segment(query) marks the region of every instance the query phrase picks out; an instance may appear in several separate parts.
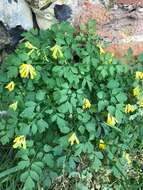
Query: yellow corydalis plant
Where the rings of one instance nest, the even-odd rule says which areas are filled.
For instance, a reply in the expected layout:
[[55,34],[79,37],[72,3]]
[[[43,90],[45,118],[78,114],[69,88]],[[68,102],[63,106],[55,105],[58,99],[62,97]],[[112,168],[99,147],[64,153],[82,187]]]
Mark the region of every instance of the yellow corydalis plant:
[[138,86],[134,88],[133,91],[133,96],[137,97],[138,95],[139,97],[140,93],[141,90]]
[[12,81],[8,83],[5,87],[9,92],[13,91],[15,87],[15,83]]
[[52,57],[55,59],[59,59],[58,58],[62,59],[63,58],[63,54],[61,50],[61,47],[60,46],[56,44],[57,45],[54,45],[51,49],[52,53]]
[[133,105],[129,104],[127,104],[125,108],[125,113],[130,113],[134,112],[135,109]]
[[127,161],[128,165],[131,165],[132,162],[129,154],[125,152],[123,152],[123,158]]
[[9,105],[9,109],[10,108],[14,111],[16,111],[18,104],[17,100],[15,103],[14,101],[14,103]]
[[38,48],[34,46],[28,41],[26,42],[25,43],[25,47],[29,49],[36,49]]
[[31,55],[34,50],[38,50],[38,48],[34,46],[28,41],[26,42],[25,43],[25,47],[29,49],[30,51],[28,53],[29,57]]
[[36,76],[36,72],[34,67],[30,64],[22,64],[20,67],[20,72],[19,70],[21,78],[27,78],[34,79]]
[[116,123],[118,123],[117,119],[111,115],[109,114],[108,114],[106,123],[111,126],[115,126]]
[[113,64],[112,63],[114,57],[114,53],[111,53],[111,56],[108,62],[109,64]]
[[98,49],[99,47],[100,55],[105,54],[105,50],[103,48],[101,44],[97,44]]
[[80,142],[77,136],[76,137],[76,133],[72,133],[69,138],[68,141],[71,145],[75,144],[79,144]]
[[102,139],[99,141],[99,149],[101,150],[105,150],[106,149],[106,145]]
[[83,110],[88,109],[90,109],[91,105],[90,101],[89,100],[85,98],[83,101],[83,107],[82,105],[83,109]]
[[26,140],[24,135],[23,135],[16,137],[13,141],[13,148],[21,148],[26,149]]
[[143,79],[143,72],[137,71],[135,74],[135,79],[139,80]]

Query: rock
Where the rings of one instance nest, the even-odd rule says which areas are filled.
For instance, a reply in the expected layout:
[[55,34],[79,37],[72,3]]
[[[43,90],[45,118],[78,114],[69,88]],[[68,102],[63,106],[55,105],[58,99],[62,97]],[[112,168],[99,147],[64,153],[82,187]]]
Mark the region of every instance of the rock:
[[0,22],[1,20],[4,24],[4,25],[9,27],[10,28],[14,28],[19,25],[19,27],[20,25],[23,29],[28,30],[33,27],[33,23],[31,10],[30,9],[28,5],[25,1],[26,0],[0,0]]
[[59,5],[57,3],[54,7],[54,12],[56,19],[60,21],[61,23],[61,21],[65,21],[71,18],[72,11],[70,7],[69,6],[64,4],[63,5]]
[[117,4],[130,5],[143,6],[143,0],[117,0]]
[[46,0],[26,0],[29,4],[36,16],[37,23],[40,29],[45,29],[49,28],[52,24],[59,22],[68,20],[72,21],[74,17],[75,13],[76,14],[79,7],[79,2],[83,0],[74,0],[74,2],[73,4],[73,0]]
[[5,48],[6,45],[10,44],[11,38],[10,40],[10,36],[6,28],[2,22],[0,22],[0,49],[1,51],[4,47]]
[[7,55],[7,54],[13,52],[15,48],[18,43],[22,38],[21,33],[24,31],[22,27],[20,26],[16,26],[15,28],[11,28],[5,27],[3,23],[0,20],[0,64]]

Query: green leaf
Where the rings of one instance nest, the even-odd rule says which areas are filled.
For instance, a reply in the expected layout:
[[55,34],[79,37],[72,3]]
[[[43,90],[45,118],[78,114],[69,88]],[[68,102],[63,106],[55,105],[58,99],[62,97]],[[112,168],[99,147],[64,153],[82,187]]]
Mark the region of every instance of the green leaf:
[[97,95],[99,99],[103,99],[105,96],[105,95],[104,91],[101,91],[97,93]]
[[8,69],[8,73],[7,71],[8,78],[16,78],[18,74],[18,67],[16,66],[17,67],[13,66],[9,66]]
[[110,80],[108,84],[107,85],[108,88],[110,89],[114,89],[119,87],[119,82],[116,80]]
[[140,53],[138,56],[138,60],[141,64],[143,61],[143,53]]
[[43,157],[43,162],[47,164],[46,165],[52,168],[54,165],[54,158],[52,154],[45,154],[44,159]]
[[20,175],[20,180],[21,182],[25,182],[29,175],[29,171],[26,171]]
[[44,150],[46,153],[51,151],[52,149],[52,147],[46,144],[44,146]]
[[31,176],[28,176],[25,182],[24,187],[26,190],[33,190],[33,189],[35,186],[35,184]]
[[96,157],[100,158],[98,159],[103,159],[103,156],[102,152],[98,152],[100,151],[96,152],[95,153]]
[[117,100],[121,103],[124,103],[127,99],[127,98],[126,94],[121,92],[122,93],[120,93],[116,96]]
[[45,120],[41,119],[37,121],[37,128],[40,133],[44,132],[45,130],[49,128],[49,126],[47,122]]
[[28,119],[33,119],[33,118],[35,115],[34,111],[34,107],[28,107],[27,109],[26,107],[20,115],[20,117]]
[[103,100],[102,100],[98,102],[98,110],[99,112],[105,109],[105,108],[107,104],[108,103]]
[[20,167],[16,166],[11,168],[5,170],[5,171],[0,172],[0,179],[6,177],[8,175],[10,178],[10,175],[18,171],[20,169],[18,168]]
[[25,161],[21,161],[18,163],[18,167],[21,169],[28,168],[30,164],[29,160]]
[[45,94],[47,93],[43,90],[39,90],[36,94],[36,100],[41,101],[45,99]]
[[36,174],[38,173],[32,170],[30,170],[30,175],[32,179],[38,182],[40,178],[38,174]]
[[116,109],[115,116],[118,122],[121,122],[124,116],[124,114],[118,109]]
[[65,134],[70,132],[70,128],[68,126],[68,122],[63,119],[59,117],[57,117],[57,123],[59,128],[61,132]]
[[113,106],[108,106],[107,108],[108,112],[112,115],[114,115],[116,108]]
[[42,175],[42,171],[41,167],[37,165],[34,163],[31,165],[31,169],[33,170],[40,175]]
[[102,163],[99,158],[95,156],[94,160],[92,164],[92,168],[96,171],[98,171],[102,165]]
[[34,122],[31,127],[31,131],[34,136],[37,132],[38,131],[37,126]]

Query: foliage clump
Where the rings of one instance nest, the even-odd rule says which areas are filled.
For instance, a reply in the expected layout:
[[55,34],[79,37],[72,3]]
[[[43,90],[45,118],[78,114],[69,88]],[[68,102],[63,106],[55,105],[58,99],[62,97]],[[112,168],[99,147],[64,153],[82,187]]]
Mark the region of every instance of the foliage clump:
[[[96,34],[94,21],[90,21],[87,25],[82,25],[78,33],[70,24],[64,22],[60,24],[53,25],[51,29],[43,31],[32,30],[24,34],[25,39],[19,46],[14,53],[10,55],[0,69],[0,96],[1,100],[0,107],[0,142],[6,157],[6,164],[2,169],[0,176],[1,181],[0,186],[0,190],[7,189],[35,190],[56,189],[77,189],[81,190],[94,189],[141,189],[143,180],[141,167],[143,163],[142,152],[142,141],[143,129],[142,125],[143,105],[143,94],[142,89],[143,69],[141,64],[143,60],[142,53],[137,60],[131,59],[132,64],[128,65],[123,63],[115,58],[113,54],[105,51],[101,44],[101,40]],[[129,51],[131,58],[133,53]]]

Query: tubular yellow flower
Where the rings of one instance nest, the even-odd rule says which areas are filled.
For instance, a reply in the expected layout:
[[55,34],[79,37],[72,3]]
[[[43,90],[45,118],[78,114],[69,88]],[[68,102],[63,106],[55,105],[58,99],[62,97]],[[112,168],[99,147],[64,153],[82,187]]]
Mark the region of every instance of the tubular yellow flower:
[[113,126],[115,126],[116,122],[117,124],[118,122],[115,117],[114,117],[109,114],[108,113],[107,121],[106,121],[108,125]]
[[104,50],[100,44],[97,44],[97,48],[98,47],[100,51],[100,55],[105,54],[105,51]]
[[21,148],[26,149],[26,141],[25,136],[21,135],[23,136],[19,136],[14,139],[13,144],[13,148],[19,148],[17,147]]
[[56,44],[56,45],[51,48],[51,50],[53,53],[52,52],[52,57],[55,59],[61,58],[62,59],[63,58],[63,54],[61,50],[61,47]]
[[112,52],[111,57],[109,60],[109,64],[112,64],[113,59],[114,55]]
[[131,165],[132,162],[129,154],[125,152],[123,152],[123,158],[127,161],[128,165]]
[[91,106],[91,104],[89,100],[88,99],[84,99],[83,102],[83,109],[86,110],[84,109],[89,109]]
[[139,96],[140,95],[140,91],[141,91],[139,87],[137,85],[137,87],[133,89],[133,95],[135,96]]
[[15,85],[16,84],[12,81],[6,85],[5,88],[9,90],[7,91],[11,91],[10,92],[14,90]]
[[26,42],[25,43],[25,47],[29,49],[36,49],[38,48],[34,46],[28,41]]
[[75,133],[72,133],[68,140],[68,141],[71,145],[75,144],[79,144],[80,143],[78,138],[77,137]]
[[29,78],[34,79],[36,75],[36,72],[34,67],[30,64],[22,64],[20,67],[20,76],[23,78],[28,78],[31,77]]
[[16,102],[10,105],[9,104],[9,108],[14,109],[12,110],[16,111],[18,103],[17,100]]
[[142,79],[143,79],[143,72],[138,71],[135,73],[135,77],[137,80]]
[[133,105],[129,104],[127,104],[125,108],[125,113],[130,113],[134,112],[135,109]]
[[101,150],[105,150],[106,149],[106,145],[102,139],[99,141],[99,149]]

